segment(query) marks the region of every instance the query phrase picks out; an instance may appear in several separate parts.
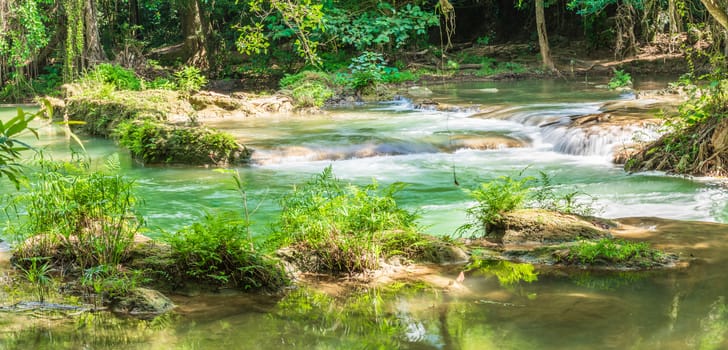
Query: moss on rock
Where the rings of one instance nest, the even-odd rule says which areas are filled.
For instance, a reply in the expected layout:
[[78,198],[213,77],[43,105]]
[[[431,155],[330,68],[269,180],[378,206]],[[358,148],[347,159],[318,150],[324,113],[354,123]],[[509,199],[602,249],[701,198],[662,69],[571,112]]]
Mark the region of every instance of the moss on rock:
[[134,120],[121,122],[116,129],[116,135],[121,145],[128,148],[134,157],[145,163],[188,164],[198,165],[212,164],[221,166],[246,163],[250,160],[251,151],[239,143],[229,134],[201,126],[180,126],[170,125],[148,120]]
[[541,209],[522,209],[506,213],[493,223],[488,239],[505,244],[544,243],[568,242],[583,239],[609,238],[611,235],[606,228],[615,225],[606,220],[596,218],[579,216]]

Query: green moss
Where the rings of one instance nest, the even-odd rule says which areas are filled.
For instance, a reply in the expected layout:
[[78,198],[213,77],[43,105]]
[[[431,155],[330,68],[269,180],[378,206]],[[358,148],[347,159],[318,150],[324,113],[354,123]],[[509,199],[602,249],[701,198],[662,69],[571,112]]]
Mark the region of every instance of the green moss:
[[164,90],[149,90],[141,92],[131,91],[105,91],[101,85],[95,88],[86,88],[81,94],[70,97],[66,101],[66,113],[70,120],[82,122],[81,129],[88,134],[107,137],[111,135],[118,124],[123,121],[145,119],[159,121],[166,121],[173,115],[186,115],[194,118],[194,112],[186,101],[180,100],[177,92]]
[[240,144],[229,134],[200,126],[172,126],[149,120],[128,120],[119,124],[116,129],[116,135],[121,145],[128,148],[134,157],[146,163],[216,164],[217,165],[240,164],[248,161],[251,153],[246,147]]
[[650,248],[648,244],[643,242],[631,242],[623,240],[603,238],[597,241],[581,241],[575,245],[570,247],[567,255],[561,259],[569,263],[593,265],[606,264],[619,264],[645,266],[655,265],[660,261],[664,260],[665,254],[658,250]]

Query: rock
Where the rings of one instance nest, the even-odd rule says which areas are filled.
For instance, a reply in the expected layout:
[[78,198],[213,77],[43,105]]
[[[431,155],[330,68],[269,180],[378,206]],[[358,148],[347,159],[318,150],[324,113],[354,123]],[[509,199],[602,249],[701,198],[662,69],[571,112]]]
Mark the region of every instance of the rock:
[[125,296],[115,298],[111,303],[111,308],[114,313],[125,314],[143,318],[152,318],[167,313],[175,307],[171,300],[161,293],[155,290],[140,287],[132,290]]
[[432,91],[429,88],[420,86],[412,86],[407,90],[407,94],[413,97],[418,98],[423,98],[432,95]]
[[576,241],[582,239],[588,239],[611,238],[608,228],[615,225],[606,220],[590,217],[584,217],[540,209],[523,209],[507,213],[490,228],[491,233],[486,239],[504,244],[536,244],[566,242]]
[[455,135],[451,137],[450,144],[445,148],[449,151],[453,151],[459,149],[468,149],[485,150],[507,148],[520,148],[525,147],[528,143],[513,137],[504,135],[493,134],[491,135]]

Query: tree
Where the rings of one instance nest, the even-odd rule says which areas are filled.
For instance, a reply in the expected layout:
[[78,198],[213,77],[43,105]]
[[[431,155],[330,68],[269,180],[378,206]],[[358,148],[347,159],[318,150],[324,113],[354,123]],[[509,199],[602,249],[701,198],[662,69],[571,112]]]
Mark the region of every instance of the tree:
[[201,5],[199,0],[177,0],[178,8],[181,13],[182,25],[182,31],[184,38],[184,49],[188,64],[204,70],[209,68],[208,51],[208,37],[207,22],[204,13],[204,9]]
[[706,8],[712,17],[726,30],[728,30],[728,15],[725,5],[718,2],[720,0],[701,0],[701,2]]
[[549,70],[552,71],[556,70],[553,61],[551,57],[550,48],[547,35],[544,11],[544,0],[535,0],[536,21],[538,38],[540,51],[542,59],[543,66]]

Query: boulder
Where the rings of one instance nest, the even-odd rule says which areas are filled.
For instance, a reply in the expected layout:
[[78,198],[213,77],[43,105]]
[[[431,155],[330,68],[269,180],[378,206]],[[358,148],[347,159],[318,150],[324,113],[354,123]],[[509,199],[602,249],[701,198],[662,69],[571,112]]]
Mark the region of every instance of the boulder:
[[175,307],[171,300],[161,293],[155,290],[140,287],[132,290],[124,296],[114,298],[111,303],[111,310],[116,313],[129,315],[142,318],[152,318],[167,313]]
[[488,240],[504,244],[537,244],[571,242],[583,239],[590,239],[611,238],[608,228],[616,226],[611,221],[592,217],[585,217],[541,209],[522,209],[504,214],[491,226]]

